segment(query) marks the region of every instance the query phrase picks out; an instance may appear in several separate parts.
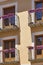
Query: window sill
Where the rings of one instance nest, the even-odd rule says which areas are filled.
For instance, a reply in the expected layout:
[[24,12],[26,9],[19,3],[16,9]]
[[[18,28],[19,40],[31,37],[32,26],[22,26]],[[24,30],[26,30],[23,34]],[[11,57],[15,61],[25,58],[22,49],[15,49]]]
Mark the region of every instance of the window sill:
[[32,60],[28,60],[32,63],[36,63],[43,62],[43,59],[36,59]]

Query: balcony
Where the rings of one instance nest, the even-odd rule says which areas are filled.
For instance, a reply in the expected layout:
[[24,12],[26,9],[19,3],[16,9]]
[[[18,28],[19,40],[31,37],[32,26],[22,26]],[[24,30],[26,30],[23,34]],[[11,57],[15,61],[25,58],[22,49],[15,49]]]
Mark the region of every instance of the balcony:
[[37,50],[42,50],[43,52],[43,45],[40,46],[36,46],[36,48],[32,46],[29,46],[28,49],[28,60],[32,62],[33,63],[43,62],[43,53],[41,54],[38,53],[37,55]]
[[[0,53],[3,53],[2,59],[3,61],[0,60],[0,63],[4,64],[3,63],[11,63],[11,62],[15,62],[16,63],[16,62],[20,62],[19,50],[15,48],[10,48],[10,49],[0,50]],[[15,53],[15,54],[13,54],[13,56],[10,55],[8,58],[8,54],[10,54],[10,53]],[[11,57],[10,56],[11,56]],[[3,59],[4,59],[4,60]]]
[[42,19],[38,20],[36,18],[36,14],[35,16],[36,12],[39,12],[43,10],[43,8],[38,8],[34,10],[30,10],[29,13],[29,17],[30,21],[28,25],[31,27],[43,26],[43,16]]
[[0,19],[0,30],[4,30],[8,29],[6,30],[11,29],[15,29],[13,30],[19,29],[19,20],[18,16],[13,14],[14,13],[9,13],[9,14],[1,16]]

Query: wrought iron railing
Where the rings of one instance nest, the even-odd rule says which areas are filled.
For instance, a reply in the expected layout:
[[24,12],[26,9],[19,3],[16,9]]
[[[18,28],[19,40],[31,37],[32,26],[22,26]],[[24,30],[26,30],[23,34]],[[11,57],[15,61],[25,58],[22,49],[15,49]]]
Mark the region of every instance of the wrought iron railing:
[[42,12],[43,10],[43,8],[38,8],[36,9],[30,10],[29,13],[30,22],[29,23],[30,27],[32,25],[33,27],[33,23],[36,27],[38,24],[41,24],[42,26],[43,22],[43,18],[40,19],[42,20],[37,20],[36,17],[36,12]]
[[[40,46],[32,47],[34,46],[29,46],[28,49],[28,59],[31,60],[42,59],[43,57],[42,58],[39,53],[39,57],[37,59],[36,54],[38,56],[36,52],[38,50],[43,50],[43,45],[38,45]],[[42,53],[42,55],[43,55],[43,54]]]
[[[19,51],[17,48],[12,48],[8,49],[0,50],[0,53],[3,53],[4,56],[6,52],[6,54],[10,53],[14,53],[12,52],[16,53],[13,55],[16,57],[12,57],[11,58],[15,58],[16,59],[12,61],[18,61],[16,62],[20,61],[20,57],[19,54],[20,56]],[[5,56],[4,59],[6,59]],[[9,60],[10,57],[8,58]]]
[[13,13],[9,13],[9,14],[1,16],[0,19],[0,28],[2,28],[6,26],[6,27],[9,26],[15,26],[19,27],[19,19],[18,15],[17,15]]

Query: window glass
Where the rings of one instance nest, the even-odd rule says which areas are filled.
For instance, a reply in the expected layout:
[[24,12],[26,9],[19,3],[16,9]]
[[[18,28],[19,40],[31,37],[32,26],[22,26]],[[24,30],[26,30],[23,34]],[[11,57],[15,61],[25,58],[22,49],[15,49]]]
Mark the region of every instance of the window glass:
[[36,45],[42,45],[42,37],[37,37],[36,40]]
[[15,48],[15,40],[12,40],[11,43],[11,48]]
[[37,55],[41,55],[42,54],[42,50],[41,49],[37,49]]
[[15,25],[15,16],[13,16],[9,18],[9,23],[10,21],[11,25]]
[[9,58],[9,53],[5,53],[5,58]]
[[[41,20],[42,16],[42,11],[37,11],[36,14],[36,18],[37,20]],[[36,3],[36,10],[38,8],[42,8],[42,3],[40,2],[38,3]]]
[[4,24],[5,26],[9,26],[9,19],[7,17],[6,19],[2,19],[4,20]]
[[[42,45],[42,39],[43,37],[42,36],[38,36],[37,38],[36,36],[36,46],[38,46]],[[37,55],[43,54],[42,53],[42,49],[37,49],[36,53],[37,51]]]
[[[10,52],[4,52],[5,58],[10,58],[15,57],[15,39],[13,40],[8,40],[4,41],[4,50],[8,49],[9,51]],[[12,50],[10,50],[10,49],[11,49]]]
[[15,57],[15,52],[11,52],[11,57]]
[[4,49],[9,49],[9,41],[5,41],[4,44]]
[[3,7],[3,11],[4,15],[8,15],[10,13],[14,13],[14,15],[12,17],[4,19],[5,23],[4,21],[5,25],[6,26],[7,26],[11,24],[11,25],[15,25],[15,6],[13,6],[4,8]]

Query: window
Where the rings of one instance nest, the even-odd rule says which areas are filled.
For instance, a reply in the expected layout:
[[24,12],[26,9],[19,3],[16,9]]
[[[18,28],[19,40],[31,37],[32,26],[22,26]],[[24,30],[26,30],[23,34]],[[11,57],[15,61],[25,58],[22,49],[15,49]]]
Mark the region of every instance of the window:
[[[12,48],[16,49],[15,48],[15,40],[7,40],[5,41],[4,42],[4,50],[8,49],[8,50]],[[15,49],[13,52],[9,51],[10,52],[5,52],[4,55],[5,58],[10,58],[15,57]]]
[[[36,37],[36,46],[38,46],[42,45],[42,37],[38,36],[40,37]],[[37,49],[37,55],[43,54],[42,53],[42,49]]]
[[[37,11],[36,14],[36,20],[41,20],[42,18],[42,11]],[[36,10],[38,8],[42,8],[43,3],[41,2],[36,2],[35,5]]]
[[[38,46],[42,45],[42,37],[38,36],[40,37],[36,37],[36,46]],[[42,53],[42,49],[37,49],[37,55],[43,54]]]
[[3,19],[4,21],[4,25],[7,26],[11,25],[15,25],[15,6],[10,6],[12,7],[3,8],[4,15],[6,15],[10,13],[14,13],[14,15],[8,18]]
[[[43,49],[42,49],[43,48],[43,36],[36,36],[36,47],[37,49],[36,49],[36,58],[43,58]],[[38,47],[38,48],[37,48]]]

